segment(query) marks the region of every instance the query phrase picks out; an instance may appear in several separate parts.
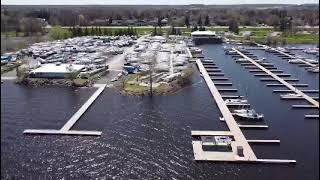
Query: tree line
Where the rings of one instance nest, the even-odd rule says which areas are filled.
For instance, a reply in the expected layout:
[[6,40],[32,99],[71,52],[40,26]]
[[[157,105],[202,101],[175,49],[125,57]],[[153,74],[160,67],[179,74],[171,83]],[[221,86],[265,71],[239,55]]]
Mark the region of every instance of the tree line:
[[86,26],[111,25],[119,23],[118,25],[125,25],[131,21],[133,25],[157,25],[159,17],[168,19],[168,25],[181,26],[193,26],[202,24],[204,26],[214,25],[223,26],[228,25],[229,21],[234,18],[240,25],[247,26],[255,26],[260,24],[264,24],[272,26],[279,26],[283,14],[291,18],[293,25],[298,26],[308,25],[313,26],[319,25],[319,5],[307,5],[293,6],[288,5],[281,7],[269,7],[263,8],[252,6],[198,6],[200,7],[184,6],[179,7],[173,6],[91,6],[60,6],[62,7],[48,6],[35,7],[29,6],[1,6],[1,23],[6,24],[9,29],[17,27],[23,17],[32,18],[41,18],[46,20],[50,25],[71,26],[75,25]]
[[71,26],[68,30],[71,34],[72,37],[83,36],[100,36],[104,35],[111,36],[119,36],[123,35],[136,36],[138,35],[137,30],[136,28],[131,27],[127,27],[127,29],[120,29],[102,28],[99,26],[88,28],[87,26],[84,28],[83,28],[79,26],[73,26],[71,29]]

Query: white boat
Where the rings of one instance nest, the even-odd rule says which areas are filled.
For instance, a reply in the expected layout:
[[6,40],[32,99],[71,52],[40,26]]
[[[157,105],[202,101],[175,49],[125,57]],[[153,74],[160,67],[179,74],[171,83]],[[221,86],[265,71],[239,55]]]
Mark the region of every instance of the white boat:
[[299,59],[291,59],[287,61],[289,62],[287,63],[296,64],[300,64],[301,62],[301,60]]
[[254,109],[237,109],[239,110],[234,110],[234,115],[235,115],[241,118],[252,119],[259,120],[264,118],[264,115],[262,114],[256,113]]
[[266,58],[263,58],[259,59],[254,60],[257,62],[266,62]]
[[310,63],[318,63],[318,61],[313,59],[306,59],[304,60]]
[[226,105],[234,105],[245,104],[249,101],[242,99],[226,99],[225,101]]
[[319,73],[319,67],[315,67],[317,68],[311,68],[307,70],[310,72]]
[[279,95],[283,98],[287,98],[298,97],[303,97],[299,94],[291,93],[287,93],[289,94]]

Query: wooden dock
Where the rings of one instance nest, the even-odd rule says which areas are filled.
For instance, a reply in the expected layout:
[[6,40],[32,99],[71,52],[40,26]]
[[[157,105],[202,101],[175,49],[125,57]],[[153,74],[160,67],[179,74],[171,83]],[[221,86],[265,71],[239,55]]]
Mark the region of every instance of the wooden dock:
[[94,92],[94,93],[83,105],[68,121],[61,129],[61,131],[67,131],[71,129],[72,127],[77,121],[91,105],[96,99],[103,91],[106,85],[102,84],[103,85],[96,85],[96,87],[99,87],[97,91]]
[[96,87],[98,87],[98,91],[97,89],[94,93],[82,106],[66,123],[60,130],[42,129],[27,129],[22,133],[27,134],[46,134],[65,135],[83,135],[100,136],[102,132],[98,131],[92,131],[70,130],[72,127],[80,118],[92,104],[103,91],[104,90],[106,85],[104,84],[97,84],[93,86]]
[[317,106],[311,105],[292,105],[292,108],[319,108]]
[[[303,97],[282,97],[280,96],[281,99],[290,100],[300,100],[305,98]],[[310,98],[317,99],[318,101],[319,97],[312,97]]]
[[239,124],[237,125],[241,128],[260,128],[265,129],[269,127],[266,125],[249,125]]
[[286,81],[275,74],[269,71],[269,70],[257,63],[255,61],[243,54],[241,52],[234,48],[231,48],[239,54],[244,58],[250,61],[251,62],[266,73],[270,75],[272,78],[276,79],[279,83],[283,84],[290,90],[295,93],[300,95],[300,96],[304,97],[306,101],[307,101],[311,104],[319,108],[319,102],[313,99],[309,96],[304,93],[290,84],[291,83],[286,82]]
[[235,89],[216,89],[219,91],[222,91],[235,92],[239,90]]
[[230,99],[231,98],[243,98],[243,96],[239,95],[238,96],[234,95],[222,95],[222,98]]
[[247,139],[248,143],[280,143],[280,140],[248,140]]
[[[222,154],[222,156],[225,160],[224,161],[232,160],[235,161],[236,157],[234,153],[236,151],[236,147],[240,146],[243,148],[243,152],[244,156],[243,159],[248,161],[253,160],[253,161],[257,160],[257,158],[254,153],[243,134],[234,118],[231,113],[229,109],[224,102],[218,90],[208,74],[206,70],[199,59],[196,62],[198,66],[199,70],[203,75],[203,77],[208,86],[209,89],[224,119],[231,133],[234,137],[234,142],[232,143],[233,151],[231,154]],[[200,156],[200,157],[195,154],[195,159],[197,159],[210,160],[221,160],[220,156],[216,156],[206,157]],[[195,146],[193,145],[194,149],[194,152],[196,149],[196,153],[203,152],[202,147],[200,151],[199,146]],[[196,143],[197,142],[193,142],[193,144]]]
[[221,69],[209,69],[208,67],[207,72],[221,72]]
[[226,81],[230,79],[223,77],[222,77],[211,77],[212,80],[217,80]]
[[214,73],[210,72],[209,74],[208,72],[209,76],[224,76],[226,74],[222,73]]
[[217,85],[220,86],[232,86],[232,83],[215,83],[216,87]]
[[[277,79],[271,78],[260,78],[260,81],[279,81]],[[292,78],[289,78],[285,79],[282,80],[286,81],[293,81],[296,82],[300,80],[298,79]]]
[[[272,48],[268,46],[257,43],[256,43],[257,45],[266,49],[267,48],[269,48],[274,51],[284,56],[285,57],[287,57],[289,59],[297,59],[296,57],[287,53],[281,51],[275,48]],[[299,58],[298,58],[300,62],[301,62],[307,65],[312,67],[316,67],[318,65],[313,64]]]
[[[277,93],[275,92],[282,93],[291,93],[296,91],[289,89],[281,90],[283,89],[277,90],[278,89],[272,91],[274,92]],[[319,90],[300,90],[301,92],[310,93],[319,93]]]
[[[276,140],[247,140],[240,129],[239,125],[235,120],[227,106],[225,104],[223,99],[215,85],[206,71],[199,58],[196,62],[199,68],[199,70],[202,74],[215,101],[229,129],[230,134],[225,131],[191,131],[192,136],[214,136],[224,134],[228,136],[233,136],[234,141],[231,142],[231,146],[232,152],[203,151],[201,141],[197,140],[192,140],[194,155],[196,161],[206,161],[239,162],[266,163],[295,163],[295,160],[268,159],[258,159],[251,148],[248,142],[255,143],[263,143],[271,142],[275,144]],[[237,151],[238,146],[243,148],[243,157],[238,156]]]
[[310,119],[319,119],[319,115],[305,115],[305,118]]
[[194,136],[232,136],[234,135],[230,132],[232,131],[191,131],[191,135]]
[[[308,87],[308,84],[291,84],[292,86],[297,87]],[[281,86],[279,87],[284,86],[286,85],[282,84],[266,84],[266,86],[273,86],[271,87],[277,86]]]

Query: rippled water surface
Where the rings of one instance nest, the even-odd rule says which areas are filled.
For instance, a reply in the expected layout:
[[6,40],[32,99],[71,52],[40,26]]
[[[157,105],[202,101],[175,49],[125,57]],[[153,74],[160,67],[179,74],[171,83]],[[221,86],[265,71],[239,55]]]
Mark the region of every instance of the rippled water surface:
[[[207,57],[214,58],[217,64],[239,91],[238,94],[244,94],[244,87],[248,87],[248,99],[250,103],[256,110],[265,114],[266,122],[270,128],[266,130],[242,130],[248,139],[281,139],[281,145],[253,145],[253,149],[259,158],[270,158],[293,159],[298,160],[296,165],[214,163],[194,162],[191,140],[191,130],[227,130],[227,126],[219,120],[220,113],[208,90],[207,86],[198,73],[194,73],[192,85],[168,96],[142,97],[133,97],[123,96],[111,89],[106,89],[99,97],[73,128],[77,130],[95,130],[102,131],[102,137],[60,136],[49,135],[45,136],[23,135],[23,130],[28,128],[41,129],[59,129],[88,98],[96,90],[92,88],[82,88],[78,89],[55,87],[27,87],[8,82],[1,83],[1,179],[56,179],[60,178],[71,179],[89,179],[93,178],[110,179],[245,179],[318,179],[319,158],[319,120],[304,120],[304,114],[315,114],[316,110],[291,110],[291,105],[296,103],[279,100],[279,95],[272,93],[272,88],[268,87],[224,53],[221,45],[207,45],[201,47]],[[308,83],[312,89],[319,89],[319,74],[309,74],[302,68],[292,65],[271,54],[267,54],[262,51],[252,51],[258,55],[271,60],[280,69],[301,79],[301,83]]]

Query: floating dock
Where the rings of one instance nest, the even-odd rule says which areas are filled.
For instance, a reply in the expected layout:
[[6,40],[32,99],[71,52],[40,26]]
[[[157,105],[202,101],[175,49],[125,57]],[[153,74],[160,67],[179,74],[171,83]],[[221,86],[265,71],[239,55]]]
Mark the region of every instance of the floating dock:
[[255,128],[253,129],[258,128],[260,128],[265,129],[269,127],[266,125],[247,125],[239,124],[238,126],[241,128]]
[[280,140],[246,140],[250,143],[280,143]]
[[[308,84],[291,84],[292,86],[297,87],[308,87]],[[277,86],[286,86],[283,84],[266,84],[266,86],[274,86],[272,87]]]
[[292,108],[319,108],[317,106],[311,105],[292,105]]
[[[226,99],[237,98],[243,98],[243,96],[239,95],[238,96],[234,95],[222,95],[222,98],[228,98]],[[215,84],[216,84],[216,83],[215,82]]]
[[310,119],[319,119],[319,115],[305,115],[305,118]]
[[268,48],[282,55],[284,56],[282,57],[287,57],[289,59],[299,59],[299,61],[307,65],[312,67],[316,67],[318,65],[313,64],[299,58],[297,58],[294,56],[287,53],[286,53],[274,48],[272,48],[268,46],[257,43],[256,44],[256,45],[262,47],[266,49],[267,48]]
[[286,81],[275,74],[271,72],[267,69],[256,62],[239,51],[237,49],[233,48],[231,49],[235,51],[239,54],[244,58],[248,60],[262,70],[266,73],[270,75],[272,78],[276,79],[279,83],[283,84],[290,90],[295,93],[300,95],[300,96],[304,97],[306,101],[307,101],[311,104],[319,108],[319,102],[313,99],[300,90],[296,88]]
[[[196,161],[211,161],[234,162],[244,162],[267,163],[295,163],[295,160],[287,160],[265,159],[258,159],[250,146],[248,141],[243,134],[239,126],[235,120],[229,109],[226,105],[221,95],[202,64],[200,59],[197,59],[196,62],[198,66],[199,70],[202,74],[205,81],[225,121],[230,131],[192,131],[191,133],[192,137],[197,136],[218,136],[223,134],[227,136],[232,136],[234,141],[231,141],[231,147],[232,151],[230,152],[205,151],[202,148],[202,144],[200,140],[192,140],[192,144],[194,153],[194,157]],[[238,154],[238,149],[242,149],[242,154],[240,157]]]
[[103,91],[104,90],[106,85],[104,84],[97,84],[93,86],[96,87],[98,87],[98,90],[94,92],[94,93],[83,105],[67,122],[60,130],[42,129],[28,129],[24,130],[23,134],[47,134],[66,135],[85,135],[100,136],[102,132],[98,131],[86,131],[70,130],[72,127],[80,118],[86,111],[97,98]]
[[[281,90],[283,89],[277,90],[278,89],[272,91],[276,93],[278,92],[281,93],[291,93],[296,91],[294,90],[289,89]],[[318,90],[300,90],[301,92],[310,93],[317,93],[320,91]]]
[[211,77],[212,80],[219,80],[226,81],[230,79],[223,77],[222,77]]
[[[260,81],[279,81],[277,79],[271,78],[260,78]],[[289,78],[285,79],[282,80],[286,81],[295,81],[296,82],[300,80],[298,79],[292,78]]]
[[216,86],[232,86],[232,83],[215,83]]

